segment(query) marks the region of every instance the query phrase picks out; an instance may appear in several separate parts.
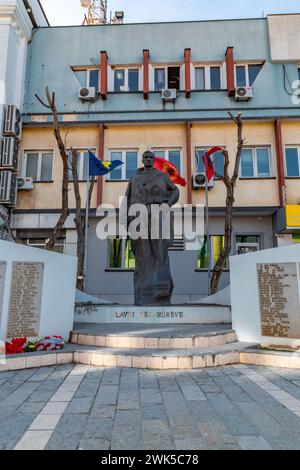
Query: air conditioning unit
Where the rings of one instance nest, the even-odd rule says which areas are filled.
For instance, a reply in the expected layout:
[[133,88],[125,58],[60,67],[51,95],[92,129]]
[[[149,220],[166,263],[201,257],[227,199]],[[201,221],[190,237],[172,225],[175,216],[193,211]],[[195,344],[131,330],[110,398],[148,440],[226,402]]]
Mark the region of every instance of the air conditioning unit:
[[0,172],[0,203],[9,206],[14,206],[16,205],[17,195],[17,176],[13,173],[10,171],[4,171]]
[[18,177],[17,180],[17,186],[18,190],[33,190],[34,188],[33,178],[29,177]]
[[238,101],[247,101],[253,98],[253,88],[251,87],[236,87],[235,92],[235,100]]
[[162,91],[162,100],[165,102],[172,102],[176,101],[177,97],[177,90],[175,89],[165,89],[163,90]]
[[[198,172],[193,174],[192,181],[193,185],[193,189],[205,189],[206,185],[205,183],[206,181],[206,177],[205,173],[201,172]],[[214,178],[212,178],[208,183],[208,187],[209,189],[214,187]]]
[[83,87],[79,89],[79,91],[78,96],[81,101],[90,101],[94,102],[96,99],[96,88],[94,87]]
[[15,139],[12,137],[4,137],[3,142],[1,156],[0,164],[0,168],[4,170],[11,170],[15,172],[17,171],[18,167],[19,142]]
[[21,130],[21,114],[17,107],[14,105],[8,105],[6,108],[5,115],[3,133],[4,136],[8,136],[19,137]]

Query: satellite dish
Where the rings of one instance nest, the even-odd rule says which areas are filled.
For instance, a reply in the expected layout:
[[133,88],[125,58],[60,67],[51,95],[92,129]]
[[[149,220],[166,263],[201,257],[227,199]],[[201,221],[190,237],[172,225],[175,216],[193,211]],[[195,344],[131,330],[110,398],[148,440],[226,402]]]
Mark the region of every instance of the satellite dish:
[[85,8],[90,8],[91,4],[91,0],[81,0],[81,6]]

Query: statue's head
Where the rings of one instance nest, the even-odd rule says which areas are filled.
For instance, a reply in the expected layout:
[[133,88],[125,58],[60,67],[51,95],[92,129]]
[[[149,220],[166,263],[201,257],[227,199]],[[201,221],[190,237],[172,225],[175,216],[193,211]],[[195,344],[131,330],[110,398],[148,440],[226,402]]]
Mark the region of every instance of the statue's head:
[[154,164],[154,159],[155,157],[154,153],[148,150],[149,151],[145,151],[142,156],[142,161],[145,167],[148,168],[152,168]]

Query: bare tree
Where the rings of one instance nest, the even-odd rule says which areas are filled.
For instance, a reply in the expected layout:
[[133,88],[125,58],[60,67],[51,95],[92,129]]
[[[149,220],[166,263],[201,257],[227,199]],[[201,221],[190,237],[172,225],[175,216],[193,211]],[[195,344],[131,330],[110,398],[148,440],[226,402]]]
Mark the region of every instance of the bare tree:
[[[86,273],[84,272],[85,258],[86,255],[85,250],[85,241],[86,223],[85,214],[82,208],[82,200],[80,190],[78,175],[77,164],[78,158],[78,154],[77,149],[71,148],[71,163],[73,182],[74,191],[75,199],[75,214],[74,221],[76,229],[77,235],[77,256],[78,260],[77,265],[77,288],[83,291],[84,287],[84,280]],[[94,185],[95,179],[93,177],[89,190],[89,207]]]
[[46,108],[51,110],[53,118],[53,132],[56,139],[60,155],[62,160],[63,166],[63,171],[62,186],[61,190],[62,194],[62,204],[60,216],[49,238],[46,242],[45,247],[48,250],[52,250],[54,247],[57,239],[62,232],[65,223],[70,213],[69,206],[68,194],[69,190],[68,186],[69,180],[68,156],[65,144],[62,138],[59,123],[58,114],[55,102],[55,93],[50,94],[48,86],[46,86],[45,91],[47,99],[47,104],[36,94],[35,95],[39,102]]
[[237,127],[237,149],[235,159],[234,171],[231,177],[228,175],[229,163],[230,163],[228,151],[224,149],[222,151],[224,158],[224,176],[216,173],[214,174],[226,185],[226,200],[224,240],[224,245],[221,251],[212,273],[211,284],[211,293],[213,294],[218,291],[219,283],[231,250],[232,245],[233,217],[233,208],[235,200],[234,194],[236,183],[238,177],[241,157],[242,150],[244,145],[242,114],[240,113],[235,117],[229,112],[229,116],[233,120]]

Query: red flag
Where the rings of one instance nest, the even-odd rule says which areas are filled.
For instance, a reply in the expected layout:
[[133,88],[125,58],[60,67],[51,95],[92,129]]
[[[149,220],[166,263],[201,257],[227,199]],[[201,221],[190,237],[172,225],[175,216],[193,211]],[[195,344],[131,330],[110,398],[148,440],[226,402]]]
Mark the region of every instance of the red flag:
[[165,172],[169,177],[173,183],[178,184],[182,186],[186,186],[187,183],[186,183],[185,179],[181,177],[178,170],[176,166],[170,162],[160,157],[155,156],[154,163],[153,167],[158,170]]
[[214,166],[213,162],[211,158],[211,155],[217,152],[222,150],[222,148],[218,147],[212,147],[204,154],[203,159],[203,160],[206,170],[207,181],[210,182],[214,175]]

